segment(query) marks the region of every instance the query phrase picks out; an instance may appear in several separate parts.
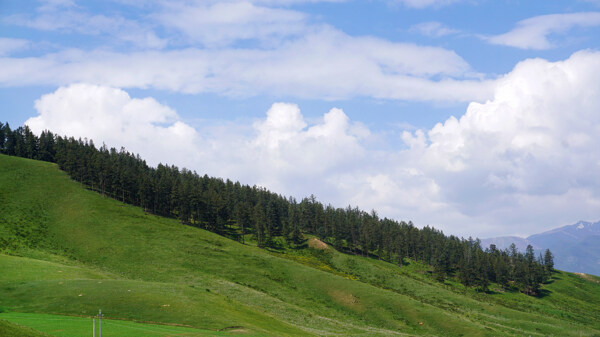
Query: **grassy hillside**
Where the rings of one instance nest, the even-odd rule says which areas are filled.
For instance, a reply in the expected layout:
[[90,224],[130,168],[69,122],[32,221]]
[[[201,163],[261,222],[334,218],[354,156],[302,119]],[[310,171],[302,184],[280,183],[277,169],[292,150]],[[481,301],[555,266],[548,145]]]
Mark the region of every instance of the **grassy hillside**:
[[[4,311],[89,317],[101,308],[107,319],[182,325],[196,328],[195,335],[238,334],[256,336],[343,335],[366,336],[415,335],[474,336],[510,336],[519,335],[592,336],[600,334],[600,285],[597,278],[557,272],[552,282],[543,287],[543,297],[530,297],[519,293],[503,292],[478,293],[451,281],[441,284],[430,277],[426,267],[415,263],[402,267],[376,260],[342,254],[320,244],[311,248],[268,251],[235,242],[206,231],[182,225],[173,220],[150,215],[137,208],[101,196],[72,181],[53,164],[0,155],[0,271],[0,306]],[[71,336],[66,332],[43,330],[43,325],[29,325],[56,336]],[[26,326],[28,320],[12,320]]]
[[51,336],[28,327],[14,323],[1,319],[0,320],[0,335],[4,337],[46,337]]

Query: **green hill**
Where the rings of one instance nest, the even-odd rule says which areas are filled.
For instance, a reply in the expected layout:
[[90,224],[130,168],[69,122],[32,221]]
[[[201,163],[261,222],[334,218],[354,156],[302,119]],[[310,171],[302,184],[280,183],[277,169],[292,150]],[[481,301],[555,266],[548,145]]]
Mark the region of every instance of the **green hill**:
[[[306,248],[297,249],[285,246],[279,250],[266,250],[236,242],[207,231],[179,224],[176,220],[147,214],[142,209],[121,203],[88,190],[72,180],[54,164],[0,155],[0,312],[0,332],[26,325],[55,336],[72,336],[69,322],[80,322],[65,316],[92,317],[101,308],[107,319],[141,322],[140,336],[146,336],[158,324],[184,326],[195,329],[180,333],[187,336],[233,335],[262,336],[335,335],[370,336],[408,335],[461,336],[592,336],[600,334],[600,279],[591,276],[557,272],[551,281],[542,287],[542,296],[532,297],[516,292],[502,292],[492,285],[489,293],[479,293],[450,280],[442,284],[433,279],[427,266],[412,262],[402,267],[381,261],[340,253],[313,239]],[[40,324],[40,320],[57,320],[61,317],[67,318],[61,330]],[[38,314],[38,320],[27,319],[14,313]],[[164,331],[164,336],[178,335],[171,331]]]

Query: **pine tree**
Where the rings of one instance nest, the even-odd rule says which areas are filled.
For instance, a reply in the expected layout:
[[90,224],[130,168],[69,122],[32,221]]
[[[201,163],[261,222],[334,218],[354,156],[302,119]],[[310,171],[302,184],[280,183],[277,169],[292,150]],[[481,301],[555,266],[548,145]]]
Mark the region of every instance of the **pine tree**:
[[533,248],[531,245],[528,245],[526,249],[525,256],[527,263],[532,264],[535,262],[535,256]]
[[6,140],[6,136],[4,124],[1,121],[0,124],[0,153],[3,153]]
[[38,139],[31,131],[30,129],[27,125],[23,127],[23,131],[24,147],[25,147],[24,152],[26,158],[32,159],[37,158],[38,154],[38,146],[39,148]]
[[554,257],[552,253],[549,249],[546,249],[543,260],[543,263],[548,272],[552,272],[554,269]]
[[253,218],[255,230],[255,234],[257,241],[258,247],[264,247],[266,242],[265,241],[265,230],[266,216],[264,208],[260,200],[254,207],[253,214]]
[[8,155],[16,155],[15,149],[16,145],[16,139],[14,133],[11,129],[9,124],[8,122],[4,124],[4,134],[5,140],[3,146],[4,144],[4,149],[3,153],[7,154]]

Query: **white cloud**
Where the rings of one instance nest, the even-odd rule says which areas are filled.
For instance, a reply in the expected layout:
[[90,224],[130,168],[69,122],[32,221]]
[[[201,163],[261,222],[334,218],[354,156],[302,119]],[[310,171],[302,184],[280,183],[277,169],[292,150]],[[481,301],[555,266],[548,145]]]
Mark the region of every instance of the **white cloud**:
[[155,48],[165,48],[167,41],[158,37],[151,27],[141,24],[134,20],[127,19],[119,15],[108,16],[100,14],[91,14],[78,6],[71,1],[46,1],[32,14],[17,14],[5,17],[3,20],[5,23],[47,31],[59,31],[65,33],[76,33],[95,36],[105,35],[109,37],[111,41],[117,41],[129,43],[138,47],[154,49]]
[[[106,45],[93,45],[95,49],[63,48],[57,52],[27,57],[0,57],[0,86],[54,85],[61,86],[82,82],[125,88],[152,88],[193,94],[202,93],[215,93],[226,96],[245,97],[267,94],[277,97],[296,97],[334,100],[358,97],[426,101],[460,101],[483,100],[490,97],[493,81],[481,80],[482,76],[474,72],[466,61],[452,50],[391,41],[367,36],[352,36],[325,24],[315,24],[308,14],[287,8],[269,7],[291,4],[284,1],[213,1],[193,2],[187,1],[136,3],[136,20],[128,18],[122,8],[110,13],[94,13],[70,1],[46,1],[32,14],[9,16],[5,21],[37,29],[93,35],[100,41],[108,41]],[[435,34],[446,34],[449,28],[437,27]],[[116,51],[129,44],[135,46],[134,50]]]
[[[25,14],[14,14],[3,18],[4,23],[48,31],[55,31],[105,37],[110,47],[115,41],[130,44],[139,48],[158,49],[166,47],[168,43],[175,46],[201,46],[210,48],[227,46],[239,41],[256,40],[263,44],[272,45],[279,43],[281,39],[302,34],[311,29],[307,21],[308,15],[298,11],[276,7],[302,3],[319,1],[292,0],[252,1],[248,0],[222,1],[174,1],[134,2],[121,0],[121,5],[134,6],[136,15],[132,17],[124,8],[113,7],[110,11],[94,12],[81,3],[77,4],[73,1],[43,1],[34,12]],[[158,37],[157,32],[161,33],[164,37]]]
[[597,206],[600,201],[600,180],[595,173],[600,165],[599,137],[600,119],[597,108],[600,103],[600,86],[596,80],[600,74],[600,52],[578,52],[567,60],[560,62],[549,62],[538,58],[522,62],[499,82],[493,99],[483,104],[471,103],[465,115],[458,119],[453,117],[424,133],[405,133],[404,137],[411,148],[404,154],[410,157],[413,164],[440,186],[440,200],[452,204],[457,211],[482,224],[498,226],[504,225],[508,233],[532,233],[534,227],[544,223],[546,228],[571,222],[580,218],[598,218]]
[[557,14],[538,16],[519,21],[514,29],[506,33],[484,38],[492,44],[505,45],[525,49],[549,49],[555,47],[555,44],[549,40],[549,36],[559,34],[563,34],[576,27],[593,27],[600,26],[600,13],[596,12],[583,12],[579,13]]
[[430,224],[452,234],[484,237],[511,234],[530,234],[581,219],[598,219],[600,206],[600,116],[598,109],[600,102],[600,52],[582,51],[559,63],[535,58],[521,62],[498,82],[493,98],[483,103],[471,103],[461,118],[452,117],[429,130],[405,131],[395,146],[373,142],[378,135],[348,118],[341,109],[333,108],[318,121],[310,123],[305,120],[298,106],[288,103],[274,103],[263,118],[250,123],[246,121],[232,122],[223,125],[205,124],[194,130],[179,119],[174,111],[150,98],[135,100],[119,89],[82,84],[66,87],[44,96],[35,105],[41,115],[26,122],[37,132],[45,128],[61,133],[93,138],[97,144],[103,140],[112,145],[123,145],[153,162],[165,161],[213,175],[265,186],[279,193],[301,197],[313,193],[321,200],[342,207],[352,204],[367,210],[376,208],[382,216],[414,221],[418,225]]
[[243,170],[256,170],[253,177],[247,177],[262,185],[277,190],[288,191],[295,195],[307,195],[311,193],[310,189],[315,188],[318,183],[328,187],[327,177],[356,165],[355,161],[364,157],[365,151],[360,142],[371,134],[362,124],[352,123],[342,110],[334,108],[324,115],[321,122],[308,126],[296,105],[287,103],[275,103],[269,110],[265,119],[254,123],[255,134],[248,142],[244,152],[246,156],[243,160]]
[[179,120],[175,111],[151,98],[132,98],[122,89],[84,84],[74,84],[67,87],[61,87],[53,93],[43,96],[34,103],[39,116],[28,119],[25,123],[37,134],[46,129],[61,135],[92,139],[98,147],[104,142],[110,147],[126,147],[128,151],[143,154],[148,161],[154,164],[164,160],[165,153],[168,160],[189,164],[188,157],[195,154],[196,131],[192,128]]
[[0,37],[0,56],[8,55],[8,54],[26,49],[31,45],[30,41],[22,39],[18,39],[10,38]]
[[447,27],[441,23],[434,21],[429,22],[425,22],[417,24],[411,27],[410,31],[416,32],[423,35],[433,37],[441,37],[445,36],[459,33],[461,31]]
[[306,15],[297,11],[259,6],[247,1],[231,2],[226,1],[211,3],[177,3],[167,4],[164,9],[152,15],[165,27],[174,29],[181,32],[190,42],[199,42],[206,46],[213,47],[227,46],[239,40],[258,40],[272,44],[283,38],[303,33],[307,29],[306,20]]
[[124,88],[156,88],[188,93],[215,93],[231,96],[252,96],[262,94],[329,99],[348,98],[362,96],[390,99],[456,101],[482,100],[490,97],[493,82],[474,79],[469,66],[459,55],[447,49],[392,42],[370,37],[352,37],[334,29],[325,28],[318,31],[282,44],[274,49],[190,49],[171,51],[149,51],[129,53],[120,53],[96,50],[87,52],[75,49],[31,58],[3,58],[0,64],[0,84],[6,86],[35,85],[66,85],[76,82],[85,82]]

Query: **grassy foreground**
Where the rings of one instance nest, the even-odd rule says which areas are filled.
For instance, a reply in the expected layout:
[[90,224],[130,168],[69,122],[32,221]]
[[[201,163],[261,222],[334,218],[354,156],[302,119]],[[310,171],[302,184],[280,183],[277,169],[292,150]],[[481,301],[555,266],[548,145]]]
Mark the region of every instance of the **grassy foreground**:
[[[99,336],[100,324],[98,320],[93,321],[92,318],[42,314],[22,313],[6,313],[0,315],[6,324],[11,324],[22,329],[19,333],[28,330],[24,326],[29,327],[31,332],[36,333],[35,330],[42,331],[55,336],[66,337],[76,337],[92,335],[95,324],[95,333]],[[169,325],[146,324],[120,320],[111,320],[103,319],[101,326],[104,335],[114,337],[165,337],[184,336],[188,337],[197,336],[230,336],[236,333],[244,333],[243,329],[220,332]],[[24,336],[21,334],[15,334],[15,336]],[[45,334],[38,335],[49,336]]]
[[[0,155],[0,312],[0,335],[6,335],[4,326],[16,327],[27,326],[54,336],[77,336],[78,323],[90,327],[89,318],[101,308],[108,322],[147,329],[174,329],[174,325],[187,327],[186,336],[211,336],[230,335],[261,336],[340,335],[365,336],[417,335],[448,336],[600,336],[600,281],[597,277],[559,272],[543,288],[543,297],[530,297],[519,293],[495,291],[480,294],[451,281],[442,284],[429,277],[426,267],[414,263],[401,267],[381,261],[343,254],[327,247],[267,251],[238,243],[203,230],[182,225],[173,220],[150,215],[137,208],[104,198],[72,181],[53,164]],[[66,328],[57,328],[51,323],[70,315]],[[169,332],[163,335],[176,336],[176,332]]]
[[1,319],[0,320],[0,335],[4,337],[46,337],[51,336],[36,330],[29,327],[21,325]]

